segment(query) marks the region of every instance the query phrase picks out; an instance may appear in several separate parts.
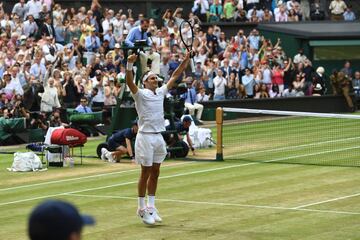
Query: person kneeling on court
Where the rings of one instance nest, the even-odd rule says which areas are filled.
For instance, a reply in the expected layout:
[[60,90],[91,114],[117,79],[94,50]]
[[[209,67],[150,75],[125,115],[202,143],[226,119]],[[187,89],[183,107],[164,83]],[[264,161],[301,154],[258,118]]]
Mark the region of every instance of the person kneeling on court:
[[134,163],[134,152],[132,148],[132,140],[134,140],[138,131],[138,124],[136,120],[132,123],[132,128],[127,128],[120,131],[115,132],[108,140],[108,149],[104,148],[101,149],[101,159],[103,160],[107,160],[110,162],[119,162],[122,156],[126,154],[128,154],[131,158]]

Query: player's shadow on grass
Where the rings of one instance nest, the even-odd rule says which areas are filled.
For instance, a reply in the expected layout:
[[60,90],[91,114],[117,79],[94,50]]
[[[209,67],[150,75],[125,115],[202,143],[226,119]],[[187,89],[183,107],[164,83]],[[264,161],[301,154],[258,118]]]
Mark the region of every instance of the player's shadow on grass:
[[[206,233],[206,236],[210,236],[215,235],[221,233],[222,230],[220,229],[216,229],[213,227],[206,228],[202,227],[193,227],[187,226],[184,224],[173,225],[169,224],[159,223],[161,224],[149,225],[149,228],[160,228],[166,230],[164,229],[171,231],[179,231],[191,233],[196,234],[202,234]],[[222,232],[226,233],[226,231],[224,231]]]

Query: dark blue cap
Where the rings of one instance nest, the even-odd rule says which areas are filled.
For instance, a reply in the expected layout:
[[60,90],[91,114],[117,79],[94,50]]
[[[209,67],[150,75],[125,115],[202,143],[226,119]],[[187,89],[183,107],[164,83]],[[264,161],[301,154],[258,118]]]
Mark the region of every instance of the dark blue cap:
[[189,116],[184,116],[182,121],[185,122],[192,122],[192,118]]
[[68,239],[71,233],[76,232],[80,232],[84,225],[92,225],[96,223],[93,217],[86,215],[80,215],[76,207],[70,203],[58,200],[47,200],[36,207],[32,212],[29,219],[28,231],[30,239],[33,240],[51,239],[52,240],[63,240]]

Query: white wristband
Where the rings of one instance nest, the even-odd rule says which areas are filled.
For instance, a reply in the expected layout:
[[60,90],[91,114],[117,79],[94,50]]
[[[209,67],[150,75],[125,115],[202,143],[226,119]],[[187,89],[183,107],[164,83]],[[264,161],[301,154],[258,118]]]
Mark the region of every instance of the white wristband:
[[133,70],[133,63],[129,62],[127,62],[126,69],[126,70],[131,71]]

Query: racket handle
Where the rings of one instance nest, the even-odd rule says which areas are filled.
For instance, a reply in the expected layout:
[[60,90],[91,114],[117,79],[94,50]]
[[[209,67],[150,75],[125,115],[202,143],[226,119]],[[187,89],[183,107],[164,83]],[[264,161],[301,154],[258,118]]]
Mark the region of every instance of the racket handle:
[[195,67],[194,60],[192,57],[190,60],[190,64],[192,73],[195,73]]

